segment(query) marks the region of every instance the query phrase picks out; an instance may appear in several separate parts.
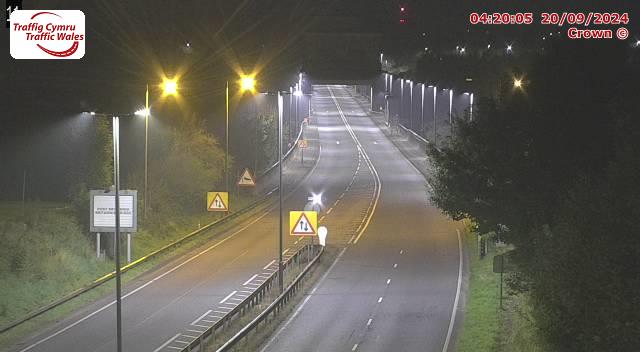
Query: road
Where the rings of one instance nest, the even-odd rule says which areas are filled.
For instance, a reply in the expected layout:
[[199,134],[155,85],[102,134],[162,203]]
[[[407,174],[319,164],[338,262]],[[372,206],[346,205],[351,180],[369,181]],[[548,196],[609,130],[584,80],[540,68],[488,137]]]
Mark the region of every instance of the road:
[[348,124],[365,155],[370,161],[381,182],[380,197],[370,222],[358,238],[345,247],[328,271],[310,291],[295,310],[265,345],[261,351],[295,352],[300,351],[454,351],[456,319],[460,320],[459,312],[462,265],[462,251],[457,224],[443,216],[428,200],[428,186],[423,175],[412,165],[375,125],[366,111],[353,97],[350,89],[343,87],[323,87],[315,89],[317,97],[334,103],[330,113],[338,116]]
[[[124,287],[123,310],[123,331],[124,351],[176,351],[216,321],[257,287],[272,271],[277,270],[277,245],[278,212],[276,208],[235,224],[232,229],[189,254],[178,257],[132,281]],[[327,214],[320,219],[336,238],[353,232],[364,218],[373,198],[374,182],[371,174],[360,168],[363,158],[338,115],[324,113],[333,103],[322,98],[314,99],[311,107],[320,113],[311,119],[311,124],[317,127],[322,141],[322,148],[316,165],[285,202],[286,216],[283,223],[288,224],[288,210],[301,210],[311,192],[322,192],[325,200],[333,202],[339,198],[344,201],[339,212],[336,204],[324,206]],[[37,333],[16,345],[7,347],[11,351],[54,351],[110,352],[116,350],[115,309],[112,297],[107,297],[76,312],[64,320]],[[296,246],[302,245],[296,239],[285,235],[285,257],[292,254]]]

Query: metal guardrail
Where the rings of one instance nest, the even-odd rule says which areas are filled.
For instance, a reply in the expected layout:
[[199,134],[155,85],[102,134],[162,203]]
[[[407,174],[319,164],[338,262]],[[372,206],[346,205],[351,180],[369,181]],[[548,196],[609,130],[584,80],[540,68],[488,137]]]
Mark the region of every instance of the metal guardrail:
[[[218,321],[181,350],[181,352],[187,352],[196,351],[205,352],[207,347],[215,342],[215,336],[229,326],[232,321],[242,316],[250,309],[261,302],[269,291],[278,281],[278,272],[275,271],[252,293],[237,306],[232,310],[226,314]],[[300,286],[302,279],[310,269],[318,260],[324,251],[324,247],[306,245],[301,248],[283,264],[286,271],[292,263],[300,263],[302,257],[306,254],[310,256],[309,249],[316,253],[316,248],[321,248],[315,255],[313,259],[309,261],[306,267],[296,277],[283,293],[250,323],[242,329],[222,346],[216,351],[228,351],[238,341],[244,337],[261,322],[268,317],[270,313],[279,311],[282,305],[285,304]]]
[[417,134],[417,133],[401,124],[399,124],[397,125],[407,133],[411,135],[417,140],[423,143],[424,144],[430,144],[430,142],[428,140],[421,136]]
[[[121,268],[121,273],[124,273],[155,257],[159,256],[165,252],[214,227],[225,223],[238,217],[266,202],[270,197],[274,193],[278,190],[277,186],[266,193],[263,197],[247,206],[223,218],[212,222],[180,238],[175,240],[160,248],[126,265]],[[69,301],[102,285],[115,277],[115,270],[95,280],[90,284],[74,291],[51,303],[32,311],[22,318],[0,328],[0,334],[10,330],[51,310]],[[304,123],[303,121],[296,141],[286,153],[283,157],[283,161],[289,157],[297,146],[298,142],[301,136]],[[262,173],[262,177],[271,171],[279,164],[277,162]]]

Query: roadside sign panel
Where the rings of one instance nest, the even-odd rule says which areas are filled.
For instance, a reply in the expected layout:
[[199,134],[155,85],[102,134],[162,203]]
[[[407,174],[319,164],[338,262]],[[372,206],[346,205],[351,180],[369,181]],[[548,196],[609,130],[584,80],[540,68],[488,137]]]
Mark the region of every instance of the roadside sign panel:
[[229,209],[228,192],[207,192],[207,210],[212,212],[217,211],[228,211]]
[[302,149],[307,148],[307,140],[303,139],[300,139],[298,142],[298,147]]
[[493,273],[504,273],[513,272],[517,270],[511,259],[509,258],[510,256],[509,252],[503,254],[495,255],[493,259]]
[[[115,232],[115,193],[102,190],[90,190],[90,232]],[[137,232],[137,190],[120,190],[120,232]]]
[[290,227],[290,235],[299,236],[313,236],[317,235],[317,211],[290,211],[289,217]]
[[250,186],[248,187],[256,186],[256,184],[255,180],[250,171],[248,168],[245,168],[238,182],[238,186]]

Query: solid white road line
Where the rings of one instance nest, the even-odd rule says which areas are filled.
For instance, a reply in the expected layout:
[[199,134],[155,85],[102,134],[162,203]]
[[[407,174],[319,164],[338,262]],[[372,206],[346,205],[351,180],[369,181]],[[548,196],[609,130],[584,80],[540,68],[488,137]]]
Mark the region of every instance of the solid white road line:
[[254,279],[259,275],[257,274],[255,274],[244,283],[243,284],[243,285],[247,285]]
[[163,349],[168,345],[174,340],[182,334],[179,333],[177,334],[168,340],[163,344],[154,350],[153,352],[157,352]]
[[196,325],[199,321],[212,312],[212,310],[209,310],[203,314],[192,322],[190,325]]
[[[231,239],[269,214],[271,210],[269,210],[236,231],[227,237],[219,241],[207,248],[201,251],[177,265],[128,293],[122,296],[123,300],[145,288],[151,284],[161,279],[201,256]],[[115,305],[116,301],[112,301],[104,306],[63,328],[50,335],[39,340],[20,350],[19,352],[25,352],[59,335],[94,316],[112,306]]]
[[[374,177],[375,194],[373,204],[371,208],[371,212],[363,224],[363,229],[367,228],[374,214],[378,204],[382,186],[381,180],[375,167],[360,142],[347,120],[345,115],[330,87],[328,89],[340,116],[348,132],[356,144],[359,152],[365,160]],[[365,231],[361,231],[354,239],[353,244],[356,244]]]
[[232,291],[231,293],[227,295],[224,299],[219,302],[221,304],[225,303],[225,302],[235,294],[238,292],[236,291]]
[[268,341],[260,351],[261,352],[266,351],[269,347],[281,334],[289,325],[301,311],[306,304],[315,292],[317,288],[321,285],[332,270],[346,251],[347,247],[344,247],[341,251],[328,269],[323,275],[318,282],[311,292],[311,294],[306,297],[296,310],[276,333],[272,335],[271,339]]
[[264,267],[262,268],[265,270],[266,270],[277,261],[275,259],[270,262]]
[[462,277],[463,261],[463,254],[461,237],[459,229],[456,229],[458,242],[459,252],[459,258],[458,279],[456,293],[453,306],[449,325],[447,334],[442,351],[447,352],[449,345],[455,321],[456,313],[460,294]]

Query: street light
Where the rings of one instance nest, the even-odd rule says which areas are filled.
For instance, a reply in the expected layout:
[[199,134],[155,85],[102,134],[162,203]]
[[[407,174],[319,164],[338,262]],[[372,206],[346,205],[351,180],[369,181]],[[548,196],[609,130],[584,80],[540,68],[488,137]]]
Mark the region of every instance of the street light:
[[115,221],[115,267],[116,289],[116,325],[117,351],[122,352],[122,310],[121,279],[120,256],[120,200],[120,182],[119,159],[119,117],[114,115],[106,114],[98,114],[95,112],[90,112],[90,116],[105,117],[112,117],[112,132],[114,181],[115,201],[114,211]]
[[[148,138],[150,110],[149,101],[149,84],[146,85],[145,100],[145,108],[135,112],[135,115],[145,117],[145,142],[144,165],[144,181],[143,204],[143,218],[146,218],[146,213],[148,206],[149,199],[148,194]],[[173,96],[177,95],[178,85],[176,78],[170,79],[164,77],[162,86],[163,88],[163,96]]]
[[521,89],[522,87],[522,79],[516,78],[514,78],[513,83],[513,87],[517,89]]
[[[227,79],[225,90],[225,100],[226,106],[225,113],[225,159],[224,164],[225,176],[225,190],[229,192],[229,172],[228,168],[229,148],[229,82]],[[240,88],[240,92],[243,93],[248,92],[252,94],[255,93],[256,84],[255,75],[253,74],[249,75],[241,74],[239,82]]]
[[[168,95],[176,95],[177,93],[178,87],[177,80],[175,79],[171,79],[165,78],[163,81],[163,92],[165,96]],[[148,91],[148,86],[147,89]]]
[[433,88],[433,115],[434,135],[434,145],[437,149],[437,129],[436,110],[436,105],[437,99],[436,101],[437,90],[437,86],[435,85],[431,86],[431,85],[428,87]]
[[240,81],[241,92],[243,93],[248,91],[252,93],[256,90],[255,89],[256,82],[253,76],[249,75],[242,75]]

